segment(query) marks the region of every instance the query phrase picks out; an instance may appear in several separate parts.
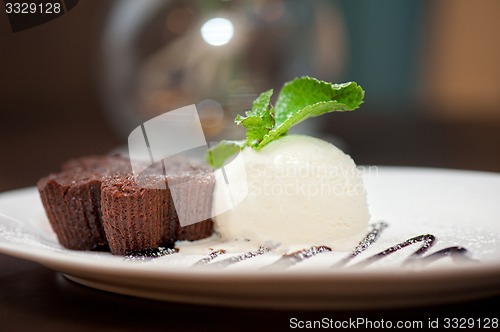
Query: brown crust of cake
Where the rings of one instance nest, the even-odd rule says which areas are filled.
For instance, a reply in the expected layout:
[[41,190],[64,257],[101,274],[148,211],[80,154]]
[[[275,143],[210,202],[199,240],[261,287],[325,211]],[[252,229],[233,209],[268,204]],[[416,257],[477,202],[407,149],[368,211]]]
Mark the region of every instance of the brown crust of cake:
[[177,236],[178,240],[182,240],[193,241],[202,239],[210,236],[213,232],[213,223],[212,219],[208,219],[203,221],[190,225],[182,227],[179,227],[178,234]]
[[133,251],[156,248],[162,245],[165,225],[165,211],[164,204],[166,191],[159,189],[151,189],[139,187],[135,182],[132,176],[119,176],[107,181],[102,184],[101,191],[102,223],[111,252],[116,255],[123,255]]
[[180,227],[176,212],[175,207],[171,198],[170,189],[166,189],[164,195],[165,193],[164,200],[165,216],[165,220],[162,241],[163,245],[169,247],[173,247],[175,243],[179,238],[178,234]]
[[[180,240],[195,241],[210,236],[213,231],[213,222],[210,218],[210,214],[215,181],[212,174],[196,168],[189,176],[172,176],[167,179],[169,186],[175,187],[175,195],[170,194],[173,208],[170,209],[170,218],[175,220],[177,225],[176,239]],[[180,225],[179,216],[185,220],[192,221],[203,220],[186,226]],[[177,187],[176,184],[182,184]]]
[[100,201],[101,197],[101,178],[92,174],[82,174],[78,175],[71,172],[64,172],[57,175],[51,175],[40,180],[37,184],[43,205],[46,211],[49,221],[61,244],[67,248],[77,250],[92,250],[106,245],[107,243],[101,221]]

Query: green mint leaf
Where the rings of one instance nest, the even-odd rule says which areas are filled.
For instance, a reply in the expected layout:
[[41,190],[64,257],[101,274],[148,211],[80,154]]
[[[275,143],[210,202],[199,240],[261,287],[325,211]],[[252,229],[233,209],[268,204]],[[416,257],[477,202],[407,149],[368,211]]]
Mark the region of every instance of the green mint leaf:
[[[339,110],[354,110],[363,102],[364,94],[363,89],[354,82],[350,82],[341,84],[334,84],[322,81],[309,77],[302,77],[286,83],[281,90],[276,103],[275,112],[276,126],[283,124],[286,120],[307,107],[322,102],[336,101],[340,105],[346,105]],[[326,113],[326,112],[315,115],[316,116]],[[334,103],[332,107],[336,107]]]
[[218,168],[222,167],[226,159],[230,157],[241,150],[245,146],[246,140],[237,141],[233,141],[223,140],[213,147],[209,149],[207,156],[207,163],[214,168]]
[[273,91],[269,90],[259,95],[257,99],[253,102],[252,109],[246,112],[244,116],[237,116],[235,122],[246,128],[247,139],[243,141],[223,141],[209,151],[208,162],[214,167],[221,167],[226,159],[247,146],[257,150],[274,140],[286,134],[291,127],[309,118],[336,111],[351,111],[357,109],[363,102],[364,90],[354,82],[335,84],[322,81],[309,77],[302,77],[286,83],[281,90],[274,109],[270,102]]
[[285,84],[279,94],[275,109],[275,125],[273,129],[268,132],[255,149],[259,150],[270,142],[286,134],[291,127],[309,118],[319,116],[323,114],[335,111],[351,111],[357,108],[363,103],[364,93],[363,89],[354,82],[350,82],[341,84],[334,84],[321,81],[308,77],[301,77]]
[[330,101],[328,102],[319,102],[313,105],[306,106],[306,107],[294,113],[282,123],[269,132],[259,144],[256,149],[258,150],[267,144],[276,139],[286,134],[289,129],[293,126],[303,121],[308,118],[319,116],[330,112],[337,111],[350,111],[354,109],[342,103],[339,103],[335,101]]
[[268,90],[268,91],[261,93],[253,103],[251,110],[245,113],[245,117],[238,115],[235,120],[236,124],[246,127],[247,141],[248,146],[256,147],[274,126],[274,110],[270,105],[270,100],[273,90]]

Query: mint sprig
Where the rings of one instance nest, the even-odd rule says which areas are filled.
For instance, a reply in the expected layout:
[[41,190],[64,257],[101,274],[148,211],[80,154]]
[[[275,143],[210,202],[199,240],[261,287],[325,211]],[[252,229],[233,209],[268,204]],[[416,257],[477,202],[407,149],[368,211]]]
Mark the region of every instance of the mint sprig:
[[237,125],[241,125],[245,127],[247,136],[246,145],[256,148],[258,147],[267,134],[272,130],[275,124],[274,113],[270,100],[273,90],[268,90],[268,91],[261,93],[253,103],[251,110],[246,112],[245,117],[238,115],[235,120]]
[[221,141],[215,146],[209,149],[207,157],[207,161],[211,166],[215,168],[219,168],[223,166],[224,162],[233,155],[238,152],[246,146],[246,140],[236,141],[224,140]]
[[357,109],[363,102],[364,90],[354,82],[335,84],[322,81],[309,77],[301,77],[285,83],[278,96],[275,107],[271,105],[270,101],[273,91],[269,90],[263,93],[253,102],[252,109],[246,112],[245,116],[237,115],[235,123],[246,128],[247,139],[240,141],[222,141],[208,152],[208,161],[212,167],[221,167],[226,159],[240,150],[247,146],[259,150],[267,144],[285,135],[291,127],[309,118],[336,111],[351,111]]

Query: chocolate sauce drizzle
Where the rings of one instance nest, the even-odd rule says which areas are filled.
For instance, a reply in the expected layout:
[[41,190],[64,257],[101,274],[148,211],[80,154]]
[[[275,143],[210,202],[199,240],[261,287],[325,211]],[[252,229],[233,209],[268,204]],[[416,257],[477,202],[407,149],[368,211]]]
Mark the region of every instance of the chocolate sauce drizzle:
[[352,266],[361,266],[365,267],[391,254],[416,243],[423,242],[422,246],[408,257],[402,264],[407,264],[411,262],[420,257],[427,251],[435,244],[436,240],[435,236],[430,234],[424,234],[411,238],[386,249]]
[[221,255],[226,253],[226,250],[222,249],[217,249],[219,250],[214,250],[209,253],[208,256],[196,262],[194,265],[205,265],[209,263]]
[[264,267],[263,269],[274,268],[278,267],[281,268],[287,268],[305,260],[315,256],[319,254],[332,251],[331,247],[325,246],[313,246],[313,247],[294,252],[290,254],[286,254],[282,256],[279,260],[270,265]]
[[[379,239],[381,234],[389,225],[384,222],[378,222],[370,225],[371,229],[350,254],[331,266],[334,268],[343,267],[366,267],[394,253],[417,243],[421,243],[421,246],[402,262],[403,265],[422,266],[429,264],[445,257],[449,257],[456,262],[462,261],[477,262],[468,256],[468,250],[460,246],[453,246],[442,249],[426,256],[424,255],[430,248],[434,246],[437,240],[435,236],[431,234],[425,234],[413,237],[390,247],[380,252],[354,264],[348,265],[353,259],[363,253]],[[205,257],[195,263],[194,266],[202,265],[216,267],[225,267],[253,258],[263,255],[275,249],[280,245],[279,243],[269,242],[255,250],[234,256],[216,262],[212,262],[220,256],[226,254],[226,250],[223,249],[213,250]],[[264,269],[273,268],[287,268],[311,258],[319,254],[333,251],[330,247],[322,245],[323,246],[315,246],[284,255],[275,262],[262,268]],[[173,249],[160,247],[158,248],[132,252],[126,255],[125,259],[135,261],[143,261],[177,253],[179,249]]]
[[141,250],[129,252],[125,257],[125,261],[146,261],[157,258],[177,253],[179,250],[175,248],[157,247],[159,248]]
[[[255,257],[260,256],[277,248],[281,244],[277,243],[268,243],[267,245],[261,246],[255,251],[251,251],[235,256],[230,257],[220,261],[210,264],[210,266],[215,267],[225,267]],[[197,262],[198,263],[201,261]]]
[[360,242],[350,254],[332,266],[335,267],[342,267],[348,263],[354,258],[365,251],[373,244],[377,241],[381,234],[383,230],[389,226],[386,222],[378,222],[370,225],[371,229],[365,237]]
[[[459,261],[463,262],[466,261],[470,262],[477,261],[467,256],[469,251],[465,248],[460,246],[447,247],[424,257],[422,256],[433,246],[434,246],[437,240],[435,236],[431,234],[424,234],[406,240],[388,248],[351,266],[352,267],[365,267],[391,254],[416,243],[422,242],[422,246],[410,255],[407,259],[403,261],[403,265],[426,265],[444,257],[448,256],[457,262]],[[350,255],[333,265],[333,267],[340,267],[344,266],[357,256],[370,247],[379,237],[381,233],[389,225],[384,222],[372,224],[372,229],[354,250]]]
[[431,263],[441,258],[449,256],[453,261],[457,262],[474,262],[478,263],[479,261],[468,256],[468,251],[466,248],[459,246],[455,246],[442,249],[425,257],[423,257],[417,262],[422,265],[426,265]]
[[[403,265],[426,265],[444,257],[448,256],[455,261],[476,261],[468,256],[468,250],[463,247],[457,246],[445,248],[424,257],[423,256],[437,241],[436,237],[431,234],[424,234],[406,240],[390,247],[378,253],[348,267],[365,267],[391,254],[417,243],[422,243],[422,245],[406,259],[403,261]],[[332,251],[331,247],[323,246],[313,246],[313,247],[284,255],[275,262],[264,267],[263,269],[274,268],[287,268],[311,258],[319,254]],[[382,233],[389,225],[384,222],[379,222],[371,225],[371,229],[350,254],[331,267],[344,267],[353,259],[365,251],[377,241]],[[225,266],[236,263],[242,260],[252,258],[256,256],[251,252],[223,261]]]
[[435,236],[431,234],[424,234],[411,238],[386,249],[374,255],[367,258],[362,261],[350,266],[353,267],[365,267],[374,263],[387,256],[411,245],[422,242],[421,247],[414,252],[401,263],[405,266],[409,265],[416,266],[424,266],[444,257],[449,256],[455,261],[470,262],[477,262],[468,256],[468,251],[466,248],[458,246],[448,247],[431,254],[424,257],[423,254],[427,252],[430,248],[434,246],[437,240]]

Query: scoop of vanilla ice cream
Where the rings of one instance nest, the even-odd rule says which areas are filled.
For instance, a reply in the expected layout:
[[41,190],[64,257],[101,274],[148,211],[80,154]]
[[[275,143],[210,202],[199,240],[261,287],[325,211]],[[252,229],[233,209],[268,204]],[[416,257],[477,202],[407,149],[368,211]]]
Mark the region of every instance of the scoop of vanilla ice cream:
[[[293,245],[330,245],[341,239],[356,236],[366,231],[369,217],[366,195],[362,180],[362,175],[351,158],[333,145],[322,140],[308,136],[288,135],[270,143],[259,151],[246,147],[241,153],[245,167],[238,170],[247,174],[231,174],[231,179],[246,179],[248,187],[248,194],[236,207],[215,217],[216,229],[224,240],[248,240],[262,244],[268,241],[279,242],[282,248],[287,248]],[[217,196],[222,194],[222,187],[225,183],[216,182],[214,202],[218,202]]]

